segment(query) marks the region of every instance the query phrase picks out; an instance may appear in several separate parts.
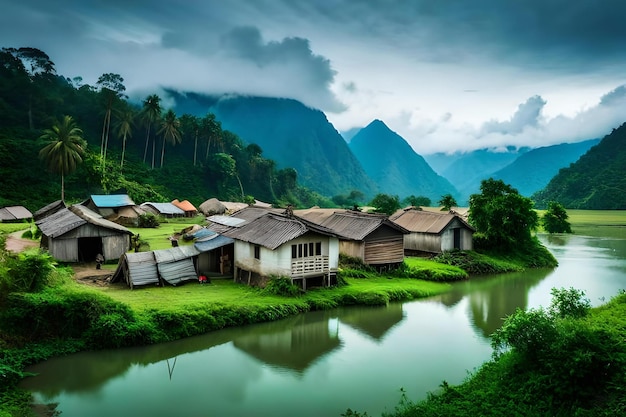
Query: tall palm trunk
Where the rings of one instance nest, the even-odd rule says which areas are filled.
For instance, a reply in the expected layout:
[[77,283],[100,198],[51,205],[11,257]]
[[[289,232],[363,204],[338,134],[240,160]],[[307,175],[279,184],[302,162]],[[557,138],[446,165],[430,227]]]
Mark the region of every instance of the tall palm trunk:
[[149,142],[150,132],[150,124],[149,122],[147,128],[146,141],[144,151],[143,159],[143,163],[147,162],[146,161],[147,154]]
[[126,144],[127,135],[128,134],[124,133],[123,140],[123,146],[122,150],[121,159],[120,170],[122,170],[124,161]]

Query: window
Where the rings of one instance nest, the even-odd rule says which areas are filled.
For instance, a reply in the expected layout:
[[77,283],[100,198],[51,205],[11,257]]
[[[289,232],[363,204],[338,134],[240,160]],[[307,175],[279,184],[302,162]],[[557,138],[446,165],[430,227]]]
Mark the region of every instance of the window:
[[322,242],[311,242],[309,243],[293,244],[291,247],[291,255],[292,259],[307,257],[318,256],[322,255]]
[[255,245],[254,248],[254,258],[256,259],[260,259],[260,247],[259,245]]

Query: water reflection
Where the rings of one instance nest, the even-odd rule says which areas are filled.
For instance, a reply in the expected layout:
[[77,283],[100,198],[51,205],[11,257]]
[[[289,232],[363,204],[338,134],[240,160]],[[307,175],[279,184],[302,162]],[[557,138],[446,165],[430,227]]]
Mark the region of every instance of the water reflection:
[[235,338],[233,342],[234,346],[251,356],[271,366],[295,371],[300,374],[319,358],[341,346],[337,325],[329,329],[331,312],[320,312],[316,314],[307,314],[295,316],[279,322],[266,323],[250,327],[245,335]]
[[[401,386],[412,399],[423,398],[445,379],[452,384],[462,382],[466,374],[491,356],[488,336],[501,325],[502,319],[516,310],[549,305],[551,288],[574,287],[585,291],[595,305],[626,287],[626,239],[609,239],[574,235],[552,236],[543,235],[539,237],[560,262],[556,270],[538,270],[478,278],[455,284],[450,292],[430,299],[370,308],[357,307],[310,313],[275,322],[222,330],[165,344],[110,351],[86,352],[50,360],[28,369],[39,376],[24,379],[22,386],[32,392],[39,401],[59,403],[57,410],[68,416],[81,415],[109,417],[113,415],[187,416],[216,415],[245,415],[300,416],[339,415],[349,407],[367,411],[369,415],[379,415],[397,403]],[[151,401],[137,401],[149,394]]]

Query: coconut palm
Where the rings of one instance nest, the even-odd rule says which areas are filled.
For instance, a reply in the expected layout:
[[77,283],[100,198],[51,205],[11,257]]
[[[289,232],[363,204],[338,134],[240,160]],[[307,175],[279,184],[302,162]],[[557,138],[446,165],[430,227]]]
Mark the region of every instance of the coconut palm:
[[47,166],[50,171],[61,175],[61,199],[64,200],[64,176],[74,171],[78,164],[82,162],[82,156],[86,148],[86,144],[82,136],[83,132],[76,124],[71,116],[65,115],[61,122],[54,123],[51,129],[46,129],[40,138],[48,142],[39,152],[39,156]]
[[134,119],[135,115],[132,110],[128,110],[120,113],[119,120],[117,127],[117,132],[118,136],[122,138],[123,143],[120,168],[123,169],[123,167],[127,138],[132,137],[132,133],[134,125]]
[[165,115],[161,123],[161,126],[158,132],[163,138],[162,146],[161,163],[161,168],[163,167],[164,157],[165,142],[175,145],[181,142],[182,138],[180,128],[180,122],[177,117],[173,110],[169,109]]
[[200,132],[200,119],[194,115],[185,114],[180,117],[181,131],[186,135],[193,136],[194,140],[194,145],[193,164],[195,167],[197,160],[197,151],[198,139]]
[[115,103],[121,98],[126,97],[123,93],[126,89],[123,83],[124,79],[119,74],[107,73],[100,76],[96,83],[100,88],[100,93],[104,99],[105,113],[102,132],[101,143],[101,150],[100,154],[102,158],[102,165],[103,171],[105,166],[109,135],[110,132],[112,111]]
[[[160,119],[161,115],[160,97],[155,94],[149,96],[145,99],[143,103],[143,107],[141,115],[143,121],[146,125],[146,140],[144,152],[143,161],[145,164],[146,159],[150,136],[150,132],[152,124],[157,122]],[[153,149],[152,168],[154,168],[154,142],[153,145]]]

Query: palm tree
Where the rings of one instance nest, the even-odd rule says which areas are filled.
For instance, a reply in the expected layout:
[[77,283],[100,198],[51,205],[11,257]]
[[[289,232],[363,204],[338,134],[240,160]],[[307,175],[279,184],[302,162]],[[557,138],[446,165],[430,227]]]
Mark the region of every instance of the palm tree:
[[[144,100],[143,105],[142,113],[141,114],[143,122],[146,124],[146,140],[144,152],[143,161],[145,164],[146,159],[150,136],[150,131],[152,124],[158,121],[161,116],[160,96],[154,94],[149,96]],[[154,145],[153,147],[152,169],[154,167]]]
[[39,156],[44,162],[51,172],[61,174],[61,198],[64,202],[64,176],[74,171],[78,164],[82,162],[82,156],[85,152],[86,144],[82,136],[83,132],[76,124],[71,116],[65,115],[61,122],[54,123],[51,129],[46,129],[40,138],[48,142],[39,152]]
[[122,137],[123,142],[123,146],[122,150],[121,159],[120,169],[123,169],[123,165],[124,161],[126,144],[128,138],[132,137],[132,132],[134,125],[134,111],[130,110],[125,111],[120,114],[120,118],[117,127],[117,132],[119,137]]
[[163,139],[161,159],[161,168],[163,167],[165,143],[166,141],[173,145],[181,142],[180,122],[177,117],[173,110],[169,109],[165,115],[161,123],[161,126],[158,133],[162,135]]
[[182,132],[188,135],[190,134],[193,135],[194,140],[194,144],[193,165],[196,166],[197,158],[197,151],[198,139],[200,132],[200,119],[194,115],[185,114],[180,117],[181,128]]
[[100,76],[96,83],[100,88],[100,93],[104,99],[105,111],[101,141],[101,150],[100,154],[102,158],[102,168],[104,172],[111,122],[111,116],[114,105],[116,101],[125,96],[123,93],[126,89],[123,83],[124,79],[119,74],[107,73]]

